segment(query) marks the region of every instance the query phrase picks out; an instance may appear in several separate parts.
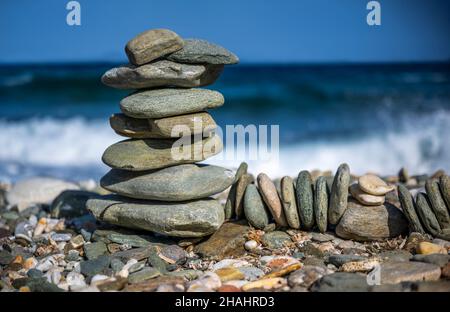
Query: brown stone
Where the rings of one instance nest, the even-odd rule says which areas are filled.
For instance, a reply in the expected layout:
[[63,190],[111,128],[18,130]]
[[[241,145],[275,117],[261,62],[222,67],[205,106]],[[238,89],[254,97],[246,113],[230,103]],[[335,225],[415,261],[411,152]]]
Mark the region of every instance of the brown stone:
[[175,276],[161,276],[156,278],[147,280],[146,281],[134,284],[127,285],[124,289],[124,291],[129,292],[152,292],[156,290],[159,286],[163,284],[170,285],[174,285],[179,284],[184,285],[185,281],[183,277]]
[[205,258],[214,259],[222,259],[226,257],[243,255],[245,252],[244,246],[245,242],[245,234],[249,231],[250,227],[237,222],[229,222],[223,224],[210,238],[195,247],[193,251]]
[[257,178],[258,182],[259,189],[264,201],[270,210],[275,221],[279,226],[286,226],[288,225],[285,217],[284,212],[278,193],[274,184],[266,174],[260,173]]
[[431,281],[438,280],[441,274],[441,270],[439,266],[433,264],[418,262],[386,262],[381,265],[381,284],[395,284],[400,283],[406,281]]

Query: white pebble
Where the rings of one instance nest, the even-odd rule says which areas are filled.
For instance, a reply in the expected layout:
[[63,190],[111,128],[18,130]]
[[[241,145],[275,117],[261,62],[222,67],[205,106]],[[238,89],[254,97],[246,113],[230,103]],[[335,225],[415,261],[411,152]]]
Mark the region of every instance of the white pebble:
[[253,250],[258,247],[258,243],[254,240],[250,240],[244,243],[246,244],[244,245],[245,249],[249,251]]

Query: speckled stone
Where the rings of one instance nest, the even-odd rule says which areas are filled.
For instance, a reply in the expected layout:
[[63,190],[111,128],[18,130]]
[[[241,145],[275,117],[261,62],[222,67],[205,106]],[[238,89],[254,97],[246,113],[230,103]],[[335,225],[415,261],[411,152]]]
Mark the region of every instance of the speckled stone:
[[264,229],[268,225],[269,221],[270,214],[257,188],[254,184],[247,185],[244,198],[244,208],[245,216],[248,222],[254,227],[258,229]]
[[105,85],[119,89],[136,89],[162,87],[194,87],[205,86],[213,83],[219,76],[223,69],[223,65],[199,65],[180,64],[166,60],[162,60],[140,66],[126,65],[110,69],[102,76],[101,80]]
[[313,196],[313,184],[311,176],[308,171],[301,171],[298,176],[296,186],[296,192],[298,211],[303,229],[310,230],[314,225],[314,219]]
[[203,135],[205,138],[213,130],[217,127],[216,123],[208,113],[204,112],[198,112],[200,113],[195,113],[156,119],[141,119],[129,117],[124,114],[113,114],[109,119],[111,128],[118,134],[125,137],[142,139],[151,138],[178,138],[182,136],[183,132],[173,131],[177,126],[181,126],[186,129],[189,129],[192,135]]
[[160,118],[198,112],[222,106],[224,103],[224,99],[223,95],[216,91],[204,89],[180,89],[167,88],[163,89],[155,89],[140,91],[132,94],[121,100],[120,107],[123,113],[128,116],[136,118]]
[[239,60],[237,56],[231,52],[220,46],[209,42],[205,40],[195,39],[185,39],[184,42],[184,47],[180,50],[168,56],[168,59],[177,62],[181,63],[200,64],[235,64],[239,62]]
[[404,213],[409,223],[409,227],[412,232],[417,232],[423,234],[425,233],[418,216],[416,212],[416,209],[414,204],[414,200],[411,194],[407,188],[403,184],[399,184],[398,189],[398,195],[401,206]]
[[442,196],[446,204],[448,210],[450,211],[450,176],[446,175],[442,175],[439,180],[439,185]]
[[352,200],[348,202],[348,207],[336,228],[336,234],[340,237],[346,239],[351,239],[359,241],[381,240],[382,239],[396,237],[404,233],[407,229],[407,221],[402,212],[394,206],[386,202],[384,205],[376,206],[363,206]]
[[328,214],[328,222],[333,225],[337,224],[347,208],[348,196],[348,191],[350,180],[350,170],[347,164],[343,164],[339,166],[335,175],[331,189],[329,205]]
[[224,220],[224,213],[222,205],[216,200],[212,199],[206,199],[184,202],[170,203],[166,202],[143,200],[134,200],[123,197],[110,195],[96,199],[92,199],[87,202],[87,207],[98,220],[108,222],[117,225],[130,228],[147,230],[170,236],[183,237],[200,237],[212,234],[221,226]]
[[[202,161],[220,152],[223,146],[220,137],[215,135],[212,137],[203,139],[202,142],[196,141],[192,144],[189,137],[186,142],[182,137],[181,142],[174,139],[134,139],[121,141],[110,146],[106,149],[102,157],[102,161],[111,168],[135,171],[143,171],[163,168],[171,166]],[[174,158],[172,151],[176,151],[177,157]],[[173,146],[179,143],[180,149]]]
[[450,216],[439,188],[439,183],[435,180],[431,179],[426,182],[425,187],[432,209],[440,225],[441,229],[445,229],[450,228]]
[[135,65],[141,65],[149,62],[168,54],[182,49],[184,45],[184,41],[173,31],[165,29],[150,29],[139,34],[128,42],[125,48],[126,53],[130,62]]
[[300,219],[298,213],[296,199],[296,195],[292,178],[288,176],[286,176],[281,179],[280,186],[280,196],[283,206],[287,222],[291,228],[298,229],[300,228]]
[[210,165],[185,164],[185,165],[174,166],[149,172],[136,172],[114,169],[110,171],[101,179],[100,184],[102,187],[114,193],[128,197],[140,199],[146,199],[168,201],[183,201],[204,198],[221,192],[228,188],[234,180],[234,175],[233,171],[221,167]]
[[327,228],[328,205],[329,191],[327,183],[326,178],[321,176],[316,179],[316,185],[314,195],[314,213],[317,227],[321,233],[326,232]]
[[438,221],[430,206],[427,195],[423,193],[417,193],[416,198],[416,206],[417,212],[420,217],[422,223],[427,231],[434,236],[437,236],[441,229]]

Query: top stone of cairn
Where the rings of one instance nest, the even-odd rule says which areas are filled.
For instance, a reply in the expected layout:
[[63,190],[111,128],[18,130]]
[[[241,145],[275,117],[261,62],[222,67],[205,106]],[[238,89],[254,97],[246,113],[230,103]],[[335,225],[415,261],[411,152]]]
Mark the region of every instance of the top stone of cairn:
[[130,62],[135,65],[141,65],[150,62],[163,56],[179,50],[183,48],[184,44],[183,40],[175,32],[165,29],[152,29],[139,34],[128,42],[125,48],[126,53]]
[[218,45],[209,42],[205,40],[195,39],[185,39],[183,48],[169,55],[167,59],[175,62],[193,64],[212,64],[219,65],[236,64],[239,62],[239,58],[234,54],[226,49]]

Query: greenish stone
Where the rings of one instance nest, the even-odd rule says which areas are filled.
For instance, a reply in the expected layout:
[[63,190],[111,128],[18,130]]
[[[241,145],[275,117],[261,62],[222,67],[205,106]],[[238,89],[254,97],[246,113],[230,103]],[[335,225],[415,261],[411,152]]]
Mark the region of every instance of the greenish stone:
[[183,201],[204,198],[222,192],[231,185],[234,180],[234,173],[230,170],[217,166],[207,165],[185,164],[147,172],[134,172],[114,169],[108,172],[100,181],[101,186],[110,191],[117,194],[132,198],[168,201]]
[[81,261],[80,264],[80,272],[84,275],[88,277],[91,277],[97,274],[101,274],[102,273],[109,267],[111,259],[109,256],[103,255],[91,260]]
[[229,220],[233,218],[235,214],[235,207],[236,193],[236,189],[237,185],[235,182],[231,187],[228,194],[226,202],[224,208],[225,220]]
[[188,280],[194,280],[204,274],[203,271],[199,270],[190,269],[186,269],[184,270],[168,272],[167,273],[166,275],[171,276],[182,277]]
[[440,178],[439,182],[439,186],[441,191],[442,196],[447,206],[447,208],[450,212],[450,176],[446,175],[442,175]]
[[181,63],[198,64],[237,64],[239,61],[238,57],[234,54],[226,49],[218,45],[209,42],[205,40],[197,39],[184,39],[184,47],[176,52],[171,54],[166,58],[170,60]]
[[[121,141],[110,146],[106,149],[102,157],[102,161],[111,168],[135,171],[143,171],[163,168],[176,165],[198,162],[206,159],[220,152],[223,146],[220,138],[216,134],[214,136],[192,142],[190,137],[179,139],[184,141],[179,141],[175,139],[132,139]],[[173,153],[176,153],[175,158]]]
[[13,259],[14,261],[14,256],[9,252],[6,250],[0,250],[0,265],[7,265],[12,262]]
[[314,221],[313,198],[313,184],[311,176],[308,171],[301,171],[298,176],[296,186],[296,191],[298,211],[300,219],[301,224],[304,229],[309,230],[314,226]]
[[170,236],[183,237],[200,237],[212,234],[221,226],[224,220],[224,213],[222,205],[216,200],[207,198],[207,199],[185,202],[175,202],[177,203],[142,200],[135,200],[119,196],[109,195],[98,199],[92,199],[87,202],[87,207],[97,219],[117,225],[125,227],[150,231]]
[[108,86],[120,89],[137,89],[163,87],[196,87],[205,86],[213,83],[219,76],[223,70],[223,65],[210,65],[200,64],[196,65],[182,64],[177,63],[166,60],[162,60],[140,66],[126,65],[109,69],[101,78],[102,83]]
[[120,244],[124,244],[128,245],[132,247],[146,247],[151,245],[151,242],[150,242],[144,238],[138,235],[127,235],[115,233],[110,233],[112,234],[108,234],[107,238],[112,242]]
[[287,243],[288,244],[292,243],[292,241],[290,237],[286,232],[280,231],[272,231],[274,232],[267,233],[262,236],[261,241],[263,245],[270,249],[277,249],[285,247]]
[[235,175],[235,179],[234,182],[237,182],[243,175],[247,173],[248,168],[248,164],[245,162],[241,162],[241,163],[238,168]]
[[247,186],[253,183],[254,183],[254,176],[250,174],[244,173],[237,182],[236,185],[235,209],[235,215],[236,215],[238,219],[242,218],[244,214],[244,197],[246,190]]
[[84,244],[83,249],[84,247],[84,252],[87,259],[92,260],[90,259],[95,259],[102,255],[104,255],[108,253],[108,251],[105,243],[101,242],[93,242],[95,243]]
[[438,221],[430,206],[430,204],[428,200],[427,195],[419,192],[416,196],[416,205],[417,211],[422,223],[427,231],[434,236],[437,236],[441,229]]
[[163,89],[155,89],[140,91],[132,94],[121,100],[120,105],[121,110],[126,116],[137,118],[160,118],[198,112],[219,107],[224,104],[224,98],[222,94],[216,91],[204,89],[178,89],[167,88]]
[[300,219],[298,213],[296,199],[296,195],[292,178],[288,176],[281,178],[280,185],[280,196],[283,207],[286,220],[290,227],[296,229],[300,229]]
[[63,290],[56,285],[47,281],[46,278],[29,278],[26,283],[26,287],[27,285],[29,287],[31,292],[63,292]]
[[450,228],[450,216],[440,191],[438,181],[431,179],[426,182],[425,187],[431,206],[442,230],[443,229]]
[[335,175],[331,189],[330,196],[328,212],[328,222],[334,225],[338,224],[339,221],[347,208],[348,197],[350,178],[350,170],[348,165],[344,163],[339,166]]
[[327,183],[326,178],[322,176],[317,178],[314,196],[314,213],[317,226],[320,232],[322,233],[326,232],[327,228],[328,205],[329,191]]
[[50,209],[52,218],[74,218],[82,216],[88,213],[86,207],[86,203],[88,199],[96,197],[98,194],[93,192],[74,190],[67,190],[58,195],[52,203]]
[[155,247],[150,247],[150,253],[148,258],[148,262],[150,263],[152,267],[158,270],[161,274],[165,274],[167,271],[167,264],[159,255],[158,249]]
[[398,189],[398,195],[401,206],[404,213],[409,222],[409,227],[412,232],[416,232],[424,234],[425,232],[421,224],[414,205],[414,201],[412,196],[408,189],[402,184],[399,184]]
[[137,272],[133,273],[128,276],[128,282],[132,284],[134,284],[142,282],[149,279],[155,278],[161,275],[161,274],[157,269],[153,268],[145,268]]
[[263,229],[267,226],[269,222],[270,214],[255,184],[249,184],[246,189],[244,197],[244,210],[245,216],[248,222],[254,227],[258,229]]

